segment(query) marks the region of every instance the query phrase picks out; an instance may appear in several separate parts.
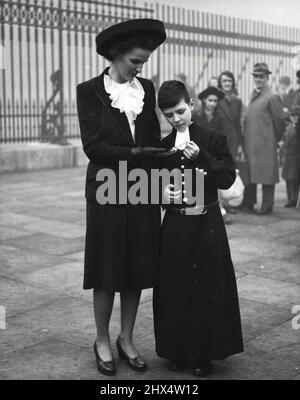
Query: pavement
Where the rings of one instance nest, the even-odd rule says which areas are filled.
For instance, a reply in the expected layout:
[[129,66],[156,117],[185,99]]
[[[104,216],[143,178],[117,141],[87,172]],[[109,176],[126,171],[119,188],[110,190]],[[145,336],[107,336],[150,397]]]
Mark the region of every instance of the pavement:
[[[135,342],[148,362],[149,370],[145,373],[131,371],[124,362],[117,358],[115,340],[119,332],[120,308],[117,294],[111,322],[111,334],[118,372],[117,376],[110,378],[100,375],[96,369],[92,346],[95,336],[95,329],[92,304],[92,292],[82,290],[85,223],[85,208],[84,191],[85,167],[77,167],[18,173],[0,174],[0,380],[54,379],[63,380],[164,380],[201,380],[192,375],[190,368],[178,373],[169,371],[164,360],[156,357],[154,343],[152,309],[152,289],[143,291],[135,329]],[[232,217],[233,224],[226,227],[228,234],[238,285],[245,349],[243,353],[214,363],[214,373],[206,379],[214,380],[267,379],[300,380],[300,328],[300,305],[296,314],[293,307],[300,304],[300,209],[284,209],[285,197],[284,182],[276,186],[276,205],[272,216],[262,216],[240,213]]]

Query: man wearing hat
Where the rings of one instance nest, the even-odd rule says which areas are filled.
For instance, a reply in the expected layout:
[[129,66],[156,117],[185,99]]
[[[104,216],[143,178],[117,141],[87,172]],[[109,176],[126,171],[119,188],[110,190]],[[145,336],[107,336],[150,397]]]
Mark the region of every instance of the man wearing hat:
[[97,335],[93,347],[99,372],[106,375],[115,375],[116,369],[110,340],[109,327],[115,293],[120,291],[121,311],[121,321],[120,334],[116,343],[119,357],[125,360],[131,369],[141,372],[147,370],[147,364],[133,343],[133,331],[142,288],[153,288],[155,271],[159,256],[160,210],[159,205],[143,204],[130,204],[127,196],[121,199],[117,188],[116,201],[112,203],[99,201],[99,187],[103,182],[98,177],[108,169],[113,172],[117,183],[120,179],[119,175],[120,161],[127,162],[127,172],[139,167],[149,173],[152,163],[151,158],[156,153],[160,138],[160,127],[155,111],[155,92],[153,84],[150,80],[137,77],[153,51],[167,38],[163,22],[153,19],[133,19],[111,26],[99,33],[96,39],[96,52],[112,63],[99,76],[77,85],[77,98],[78,112],[83,149],[90,160],[87,169],[85,193],[87,208],[84,272],[84,289],[93,289],[93,303]]
[[285,205],[285,207],[296,207],[299,191],[300,162],[300,139],[296,133],[296,125],[298,124],[300,116],[300,105],[296,105],[292,107],[290,113],[291,122],[287,127],[284,134],[283,139],[283,159],[282,178],[286,180],[286,185],[287,199],[288,201]]
[[291,108],[295,101],[295,97],[297,96],[297,92],[292,88],[291,87],[291,79],[287,76],[281,76],[278,83],[278,98],[279,98],[285,112],[289,112]]
[[269,76],[271,73],[266,63],[258,63],[254,65],[253,74],[255,87],[248,107],[245,114],[243,130],[244,146],[245,153],[249,164],[250,184],[245,186],[244,194],[242,203],[237,207],[240,209],[246,209],[254,212],[254,206],[257,201],[257,184],[262,184],[262,203],[261,207],[257,212],[258,215],[264,215],[272,213],[273,209],[275,189],[275,184],[279,182],[279,172],[277,156],[277,143],[281,138],[284,131],[286,115],[278,99],[271,89],[268,85]]

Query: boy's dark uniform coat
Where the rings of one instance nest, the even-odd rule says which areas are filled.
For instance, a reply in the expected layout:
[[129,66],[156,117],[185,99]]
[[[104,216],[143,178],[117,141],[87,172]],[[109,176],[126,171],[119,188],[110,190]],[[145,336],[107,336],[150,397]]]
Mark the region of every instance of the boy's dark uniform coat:
[[128,161],[128,170],[135,168],[143,168],[147,170],[151,165],[149,160],[142,160],[131,154],[131,147],[157,146],[160,139],[160,129],[155,110],[155,94],[153,85],[150,80],[138,78],[144,89],[145,93],[143,111],[138,116],[135,122],[135,143],[134,143],[126,115],[110,105],[111,101],[104,87],[103,76],[108,71],[108,67],[101,75],[78,85],[77,90],[77,101],[82,143],[85,152],[90,161],[87,168],[85,194],[87,201],[87,225],[84,270],[84,288],[104,288],[111,291],[120,291],[130,288],[141,289],[153,286],[154,278],[154,268],[158,261],[160,225],[160,211],[159,206],[144,205],[99,205],[96,200],[96,192],[100,182],[96,182],[96,175],[99,170],[106,168],[114,169],[118,182],[119,161]]
[[[235,276],[227,236],[219,206],[209,209],[205,215],[187,216],[169,210],[174,206],[168,206],[163,222],[160,263],[160,267],[157,273],[157,283],[154,289],[154,317],[157,354],[164,358],[193,358],[222,359],[232,354],[242,352],[243,348],[239,307]],[[206,205],[214,203],[218,200],[217,188],[228,189],[235,180],[235,166],[224,136],[216,132],[194,124],[189,127],[190,137],[201,149],[197,160],[193,162],[187,159],[182,160],[182,151],[162,160],[162,167],[170,169],[185,167],[199,167],[206,171],[204,196]],[[176,137],[176,130],[160,142],[162,147],[170,148],[174,146]]]

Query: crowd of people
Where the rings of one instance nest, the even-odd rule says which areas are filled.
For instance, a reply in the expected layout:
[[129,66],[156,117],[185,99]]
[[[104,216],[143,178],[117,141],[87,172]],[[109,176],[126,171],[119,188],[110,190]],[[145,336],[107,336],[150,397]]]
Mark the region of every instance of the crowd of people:
[[[276,90],[273,92],[269,85],[269,77],[271,73],[266,63],[256,63],[253,68],[254,89],[248,107],[244,105],[238,95],[234,74],[230,71],[224,71],[217,77],[213,76],[209,80],[206,88],[197,95],[194,87],[188,84],[186,75],[181,73],[174,78],[184,83],[191,98],[195,99],[194,104],[193,119],[200,125],[212,128],[221,132],[226,136],[228,145],[234,160],[246,160],[248,172],[242,202],[236,207],[230,206],[229,200],[220,198],[221,210],[225,223],[231,223],[228,213],[234,214],[239,210],[244,210],[262,215],[272,214],[273,210],[275,193],[275,186],[279,181],[279,167],[282,167],[282,177],[286,182],[287,201],[284,207],[296,207],[299,196],[300,168],[300,135],[299,130],[300,96],[300,70],[296,74],[298,89],[291,88],[291,79],[287,76],[280,76]],[[257,184],[262,184],[262,203],[260,208],[256,210],[254,206],[257,202]]]

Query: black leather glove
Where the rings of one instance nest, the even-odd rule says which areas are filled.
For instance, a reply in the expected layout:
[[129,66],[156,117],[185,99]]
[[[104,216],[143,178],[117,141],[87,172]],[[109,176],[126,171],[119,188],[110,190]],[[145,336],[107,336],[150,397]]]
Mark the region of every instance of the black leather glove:
[[131,149],[131,153],[136,156],[154,156],[157,154],[165,152],[166,150],[165,148],[147,147],[135,147]]

